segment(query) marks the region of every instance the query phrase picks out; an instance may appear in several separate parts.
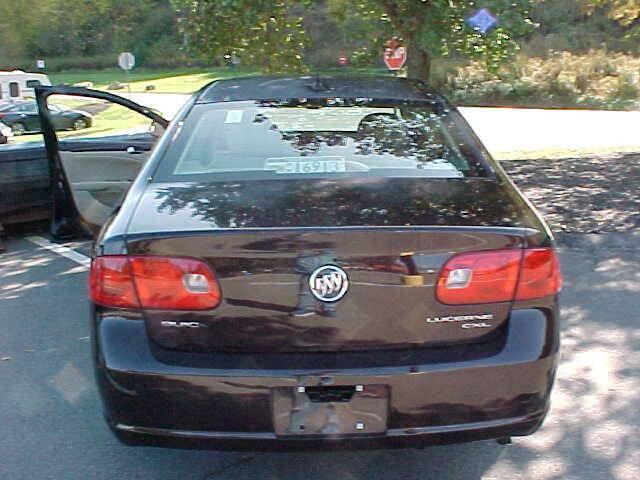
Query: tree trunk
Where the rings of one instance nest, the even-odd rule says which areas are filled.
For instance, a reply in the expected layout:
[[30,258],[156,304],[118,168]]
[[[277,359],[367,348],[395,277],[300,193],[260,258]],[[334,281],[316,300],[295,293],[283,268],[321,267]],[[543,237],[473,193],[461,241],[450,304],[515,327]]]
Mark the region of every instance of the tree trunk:
[[407,58],[408,76],[411,78],[415,78],[429,82],[431,71],[431,58],[428,52],[427,52],[409,44],[407,47]]

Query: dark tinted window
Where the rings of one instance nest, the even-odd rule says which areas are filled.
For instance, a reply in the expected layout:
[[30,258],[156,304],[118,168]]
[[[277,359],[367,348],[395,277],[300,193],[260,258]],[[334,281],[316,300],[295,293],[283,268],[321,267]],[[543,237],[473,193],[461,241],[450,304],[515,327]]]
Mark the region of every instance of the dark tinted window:
[[395,177],[457,178],[486,175],[479,147],[463,122],[455,112],[440,109],[428,102],[375,101],[370,99],[335,99],[313,100],[300,98],[275,102],[238,101],[215,104],[196,105],[166,153],[157,176],[158,180],[182,180],[222,176],[287,178],[305,176],[327,176],[356,175]]
[[16,82],[10,82],[9,85],[10,96],[13,97],[19,97],[20,95],[20,88],[18,83]]
[[33,88],[41,85],[41,82],[38,80],[27,80],[26,84],[27,88]]

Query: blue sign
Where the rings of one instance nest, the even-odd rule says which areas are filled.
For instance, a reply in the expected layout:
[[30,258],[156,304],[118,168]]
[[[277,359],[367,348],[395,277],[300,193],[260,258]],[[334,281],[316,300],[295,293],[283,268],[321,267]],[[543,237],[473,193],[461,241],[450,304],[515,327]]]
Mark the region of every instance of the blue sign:
[[480,33],[485,34],[497,26],[499,22],[498,18],[491,13],[488,9],[482,8],[466,19],[466,23],[475,30],[479,31]]

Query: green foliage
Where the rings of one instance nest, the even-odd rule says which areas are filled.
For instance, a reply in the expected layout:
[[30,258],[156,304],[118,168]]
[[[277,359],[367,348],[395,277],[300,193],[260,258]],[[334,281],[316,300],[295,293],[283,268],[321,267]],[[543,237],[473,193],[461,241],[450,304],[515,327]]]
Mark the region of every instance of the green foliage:
[[[377,50],[379,56],[382,49],[382,43],[392,35],[400,36],[407,45],[410,75],[429,78],[432,59],[444,56],[462,56],[482,60],[490,71],[495,72],[518,48],[517,40],[531,32],[535,27],[528,15],[533,0],[485,0],[481,1],[439,0],[329,0],[331,14],[343,25],[349,25],[348,31],[369,39],[368,51]],[[489,8],[500,20],[499,27],[485,35],[468,26],[464,20],[480,8]],[[360,21],[364,28],[357,28]]]
[[530,35],[522,44],[522,52],[530,56],[539,57],[547,57],[552,51],[569,51],[573,53],[586,53],[590,50],[606,48],[608,50],[619,52],[636,53],[640,52],[640,46],[639,37],[634,39],[632,34],[633,26],[625,26],[609,18],[606,10],[601,8],[589,11],[585,7],[584,1],[566,0],[546,0],[542,2],[534,3],[531,10],[531,18],[539,26],[534,34]]
[[343,41],[348,44],[362,46],[375,46],[382,50],[383,43],[392,35],[393,31],[383,11],[375,2],[343,0],[328,0],[325,14],[334,25],[337,31],[341,32]]
[[601,50],[595,50],[584,54],[573,54],[569,52],[551,52],[547,58],[533,58],[519,55],[510,63],[501,67],[495,76],[489,75],[481,61],[471,62],[467,65],[460,65],[456,72],[449,75],[443,89],[455,102],[462,104],[508,105],[512,106],[543,107],[637,108],[640,98],[640,59],[620,53],[612,53]]
[[[35,58],[66,58],[72,65],[77,58],[95,58],[110,55],[110,67],[115,63],[114,54],[126,50],[134,51],[141,63],[161,42],[169,49],[165,52],[170,56],[179,40],[176,25],[177,19],[175,11],[169,0],[138,0],[134,1],[110,0],[22,0],[18,2],[0,1],[0,64],[16,64],[20,59],[29,58],[32,66]],[[98,67],[95,62],[88,67]]]
[[[347,55],[350,67],[369,70],[383,66],[381,56],[384,42],[394,35],[400,36],[409,47],[409,75],[428,79],[438,87],[451,88],[459,66],[471,61],[474,79],[482,72],[482,80],[466,82],[465,90],[495,92],[501,98],[518,98],[528,95],[548,95],[552,98],[570,98],[578,102],[596,98],[606,102],[615,96],[632,101],[637,95],[637,72],[622,71],[619,62],[610,60],[611,52],[640,53],[640,0],[437,0],[115,0],[40,0],[0,1],[0,69],[13,67],[34,68],[35,58],[46,58],[48,71],[114,68],[117,52],[128,50],[135,52],[140,68],[221,67],[223,55],[235,54],[249,71],[288,72],[336,68],[338,55]],[[485,35],[473,30],[464,20],[478,8],[489,8],[500,20],[498,27]],[[545,80],[539,83],[523,72],[531,70],[521,58],[505,68],[520,48],[533,64],[546,63],[548,68],[536,67]],[[567,81],[567,67],[557,62],[558,57],[571,60],[571,65],[581,63],[583,68]],[[590,60],[579,61],[553,52],[565,51]]]
[[392,27],[384,15],[383,11],[376,5],[366,1],[336,0],[328,0],[325,15],[332,26],[332,31],[340,33],[325,39],[335,44],[336,39],[344,50],[350,52],[350,62],[352,66],[359,67],[373,66],[381,62],[381,53],[384,49],[383,45],[393,34]]
[[624,25],[629,25],[640,18],[640,0],[584,0],[585,2],[587,11],[592,13],[598,10],[602,10],[606,11],[608,16],[613,19]]
[[636,43],[640,40],[640,0],[585,0],[587,11],[592,14],[604,11],[609,18],[614,20],[626,28],[625,37],[626,40]]
[[200,58],[216,59],[228,54],[234,54],[240,57],[242,64],[258,66],[267,72],[288,72],[305,70],[303,59],[303,53],[307,40],[302,24],[302,9],[304,2],[289,2],[276,0],[182,0],[173,2],[184,16],[180,24],[188,39],[188,51]]

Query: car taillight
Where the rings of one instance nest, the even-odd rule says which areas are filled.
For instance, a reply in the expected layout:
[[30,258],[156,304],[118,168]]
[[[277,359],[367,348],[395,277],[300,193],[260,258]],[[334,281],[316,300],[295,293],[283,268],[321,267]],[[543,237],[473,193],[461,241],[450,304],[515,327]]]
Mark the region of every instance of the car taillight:
[[442,303],[451,304],[467,304],[512,301],[517,282],[522,253],[520,250],[504,250],[467,253],[456,255],[447,262],[441,272],[437,287],[437,297]]
[[506,250],[471,252],[457,255],[448,260],[442,269],[436,286],[436,297],[442,303],[453,305],[491,303],[538,298],[555,294],[560,290],[562,282],[558,260],[553,248],[536,248],[523,250]]
[[521,274],[516,295],[516,300],[525,300],[547,296],[556,294],[562,289],[562,277],[559,262],[556,254],[554,250],[549,248],[536,248],[534,249],[528,249],[524,251]]
[[140,306],[135,289],[130,264],[126,256],[106,256],[94,259],[91,264],[89,279],[89,287],[90,297],[94,303],[106,306],[130,308],[139,308]]
[[105,306],[128,308],[179,310],[207,310],[217,307],[221,299],[220,289],[214,274],[204,262],[194,259],[151,256],[105,256],[95,258],[92,262],[89,278],[90,295],[93,302]]

